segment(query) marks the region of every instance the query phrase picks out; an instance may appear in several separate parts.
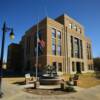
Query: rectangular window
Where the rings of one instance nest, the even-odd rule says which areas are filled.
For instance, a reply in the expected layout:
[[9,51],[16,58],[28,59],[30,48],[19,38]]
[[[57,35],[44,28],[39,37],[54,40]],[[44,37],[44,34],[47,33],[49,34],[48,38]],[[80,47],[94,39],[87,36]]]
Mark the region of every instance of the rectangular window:
[[57,47],[58,56],[59,55],[61,55],[61,45]]
[[74,62],[72,62],[72,70],[74,73],[75,69]]
[[91,71],[92,69],[92,65],[90,65],[91,67]]
[[92,59],[91,48],[91,44],[89,44],[89,49],[90,57],[88,58]]
[[92,64],[88,65],[90,66],[90,70],[93,70],[93,65]]
[[82,71],[84,71],[84,63],[82,63]]
[[77,28],[77,32],[81,33],[81,29],[79,28]]
[[80,46],[81,54],[81,58],[83,58],[83,49],[82,40],[80,40]]
[[88,65],[88,70],[91,70],[91,65]]
[[52,44],[56,44],[56,39],[52,38]]
[[62,32],[58,31],[57,32],[58,39],[61,39],[61,33]]
[[94,70],[94,68],[92,64],[91,67],[92,65],[92,70]]
[[55,55],[56,55],[56,45],[54,44],[52,44],[52,54]]
[[56,30],[54,29],[52,29],[52,38],[56,38]]
[[72,25],[71,22],[68,26],[69,29],[72,29]]
[[73,36],[71,36],[71,57],[75,56],[73,54]]
[[74,54],[76,58],[79,58],[79,42],[78,38],[74,38]]
[[58,40],[58,44],[60,47],[61,43],[61,40]]
[[62,63],[58,63],[58,71],[62,72]]
[[55,62],[51,63],[53,64],[55,74],[57,71],[57,63]]
[[72,29],[75,29],[76,31],[76,27],[77,28],[75,24],[72,24]]
[[56,55],[56,30],[54,29],[52,29],[52,54],[55,55]]
[[89,60],[89,54],[88,43],[87,44],[87,57]]
[[90,59],[92,58],[91,51],[91,44],[88,44],[87,42],[87,58]]

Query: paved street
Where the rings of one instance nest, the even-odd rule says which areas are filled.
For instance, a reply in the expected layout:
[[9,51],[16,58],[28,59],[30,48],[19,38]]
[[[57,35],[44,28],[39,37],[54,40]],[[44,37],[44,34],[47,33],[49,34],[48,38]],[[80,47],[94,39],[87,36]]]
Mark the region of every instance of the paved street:
[[22,91],[22,87],[18,86],[19,85],[10,84],[6,81],[3,81],[3,88],[2,88],[4,93],[4,97],[0,100],[100,100],[100,85],[98,86],[87,89],[77,88],[79,87],[75,88],[79,91],[78,92],[70,94],[62,95],[54,95],[52,96],[48,95],[50,96],[37,95],[26,93]]

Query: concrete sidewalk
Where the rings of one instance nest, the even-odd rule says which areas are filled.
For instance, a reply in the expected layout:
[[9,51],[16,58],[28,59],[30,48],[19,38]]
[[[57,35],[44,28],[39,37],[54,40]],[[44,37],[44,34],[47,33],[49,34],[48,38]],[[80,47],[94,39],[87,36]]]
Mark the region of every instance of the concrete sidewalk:
[[74,88],[78,90],[78,92],[70,94],[62,95],[51,95],[53,96],[48,95],[44,96],[46,95],[36,95],[24,92],[23,92],[21,87],[16,85],[10,84],[9,84],[5,81],[3,81],[3,89],[2,87],[4,94],[4,95],[2,99],[0,100],[100,100],[100,85],[98,86],[87,89],[79,88],[80,87],[76,87]]

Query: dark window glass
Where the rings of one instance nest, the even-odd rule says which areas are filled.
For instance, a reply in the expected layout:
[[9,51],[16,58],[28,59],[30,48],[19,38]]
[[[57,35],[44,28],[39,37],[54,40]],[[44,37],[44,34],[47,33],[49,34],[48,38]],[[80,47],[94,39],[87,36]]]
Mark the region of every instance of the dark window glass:
[[88,66],[88,70],[91,70],[91,66],[89,64]]
[[84,63],[82,63],[82,71],[84,71]]
[[79,40],[76,38],[74,38],[74,54],[76,58],[79,58]]
[[58,39],[61,39],[61,33],[62,32],[58,31],[57,32]]
[[54,29],[52,29],[52,38],[56,38],[56,30]]
[[75,69],[74,62],[72,62],[72,70],[74,73]]
[[73,57],[73,36],[71,36],[71,57]]
[[58,71],[62,71],[62,63],[58,63]]
[[57,72],[57,63],[55,62],[53,62],[54,72]]
[[81,58],[83,58],[83,49],[82,40],[80,40],[80,44],[81,54]]
[[56,55],[56,45],[54,44],[52,44],[52,54],[55,55]]

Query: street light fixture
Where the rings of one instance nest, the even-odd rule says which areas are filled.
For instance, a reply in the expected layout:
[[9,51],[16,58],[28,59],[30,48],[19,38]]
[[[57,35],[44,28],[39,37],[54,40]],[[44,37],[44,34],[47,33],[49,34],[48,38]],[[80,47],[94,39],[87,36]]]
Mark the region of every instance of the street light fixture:
[[12,40],[16,37],[15,36],[12,28],[10,35],[10,39]]
[[14,39],[14,37],[13,28],[9,28],[7,27],[5,22],[4,22],[2,30],[3,31],[2,40],[1,51],[0,64],[0,97],[1,99],[3,94],[2,91],[2,85],[1,87],[2,83],[2,70],[3,60],[4,52],[5,38],[6,32],[11,31],[10,34],[10,39]]

